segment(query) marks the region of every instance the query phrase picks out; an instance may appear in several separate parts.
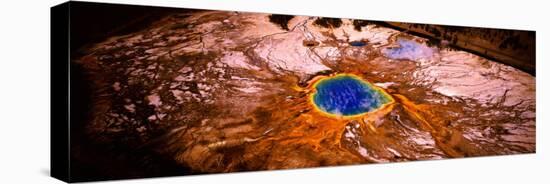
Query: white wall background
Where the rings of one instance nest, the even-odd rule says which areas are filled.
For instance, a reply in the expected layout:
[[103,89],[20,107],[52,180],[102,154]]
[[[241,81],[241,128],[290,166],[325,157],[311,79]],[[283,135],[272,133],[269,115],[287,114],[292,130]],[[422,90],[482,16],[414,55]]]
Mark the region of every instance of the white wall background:
[[[445,1],[437,0],[424,1],[384,0],[373,2],[362,0],[333,0],[329,1],[281,0],[227,0],[223,1],[209,0],[158,0],[154,1],[142,0],[96,0],[100,2],[108,2],[195,8],[307,15],[319,15],[333,17],[354,18],[472,26],[537,30],[537,154],[431,161],[412,162],[404,163],[337,167],[329,168],[226,174],[117,181],[121,183],[254,183],[342,183],[346,182],[361,183],[532,183],[549,183],[549,128],[550,112],[543,107],[550,105],[548,97],[542,95],[550,93],[549,76],[550,72],[549,49],[549,5],[539,0],[492,1],[470,0]],[[61,0],[3,0],[0,6],[0,174],[0,183],[25,183],[32,184],[63,183],[55,179],[49,177],[49,110],[50,97],[49,69],[50,65],[49,52],[49,7],[64,2]]]

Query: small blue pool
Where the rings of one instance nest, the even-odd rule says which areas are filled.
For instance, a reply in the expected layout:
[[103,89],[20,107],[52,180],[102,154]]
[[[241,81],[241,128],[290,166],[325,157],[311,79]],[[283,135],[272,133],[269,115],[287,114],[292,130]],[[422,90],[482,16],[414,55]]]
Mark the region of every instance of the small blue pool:
[[360,41],[353,41],[349,43],[351,46],[361,47],[367,45],[366,42]]

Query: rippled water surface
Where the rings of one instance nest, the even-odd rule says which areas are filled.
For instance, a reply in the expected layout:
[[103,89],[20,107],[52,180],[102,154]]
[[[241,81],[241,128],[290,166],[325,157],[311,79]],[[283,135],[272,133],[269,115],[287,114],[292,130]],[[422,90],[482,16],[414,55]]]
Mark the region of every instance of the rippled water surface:
[[313,94],[313,103],[323,111],[331,114],[347,116],[357,115],[371,111],[379,108],[386,103],[390,102],[391,98],[386,96],[381,90],[375,88],[370,84],[356,77],[348,75],[342,75],[323,80],[318,82],[315,87],[316,93]]

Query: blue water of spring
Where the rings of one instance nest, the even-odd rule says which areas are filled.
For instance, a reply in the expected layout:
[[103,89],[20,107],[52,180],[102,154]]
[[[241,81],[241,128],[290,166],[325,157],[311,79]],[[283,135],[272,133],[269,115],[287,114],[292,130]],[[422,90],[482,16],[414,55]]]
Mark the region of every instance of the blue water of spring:
[[348,116],[353,115],[357,115],[362,113],[369,112],[381,106],[389,101],[381,92],[374,89],[367,83],[355,77],[344,75],[342,76],[338,76],[320,81],[316,86],[316,92],[313,97],[313,100],[316,106],[321,110],[330,114]]

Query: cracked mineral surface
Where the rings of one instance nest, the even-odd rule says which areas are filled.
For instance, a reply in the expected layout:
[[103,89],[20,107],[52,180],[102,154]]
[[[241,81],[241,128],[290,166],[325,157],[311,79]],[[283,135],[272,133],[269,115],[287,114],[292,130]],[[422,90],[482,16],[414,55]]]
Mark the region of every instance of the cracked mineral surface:
[[[157,21],[145,29],[129,34],[109,38],[86,49],[87,54],[76,61],[86,72],[92,83],[93,102],[90,106],[91,119],[86,124],[86,137],[96,145],[122,145],[127,148],[110,155],[134,154],[134,150],[145,150],[187,169],[191,174],[261,170],[436,159],[526,153],[535,153],[535,77],[512,67],[495,62],[467,52],[441,46],[428,46],[426,39],[375,24],[354,25],[354,20],[311,17],[213,11],[201,11],[189,13],[176,13]],[[340,74],[352,74],[378,87],[394,99],[390,104],[361,116],[329,116],[315,109],[309,98],[315,93],[314,82]]]

